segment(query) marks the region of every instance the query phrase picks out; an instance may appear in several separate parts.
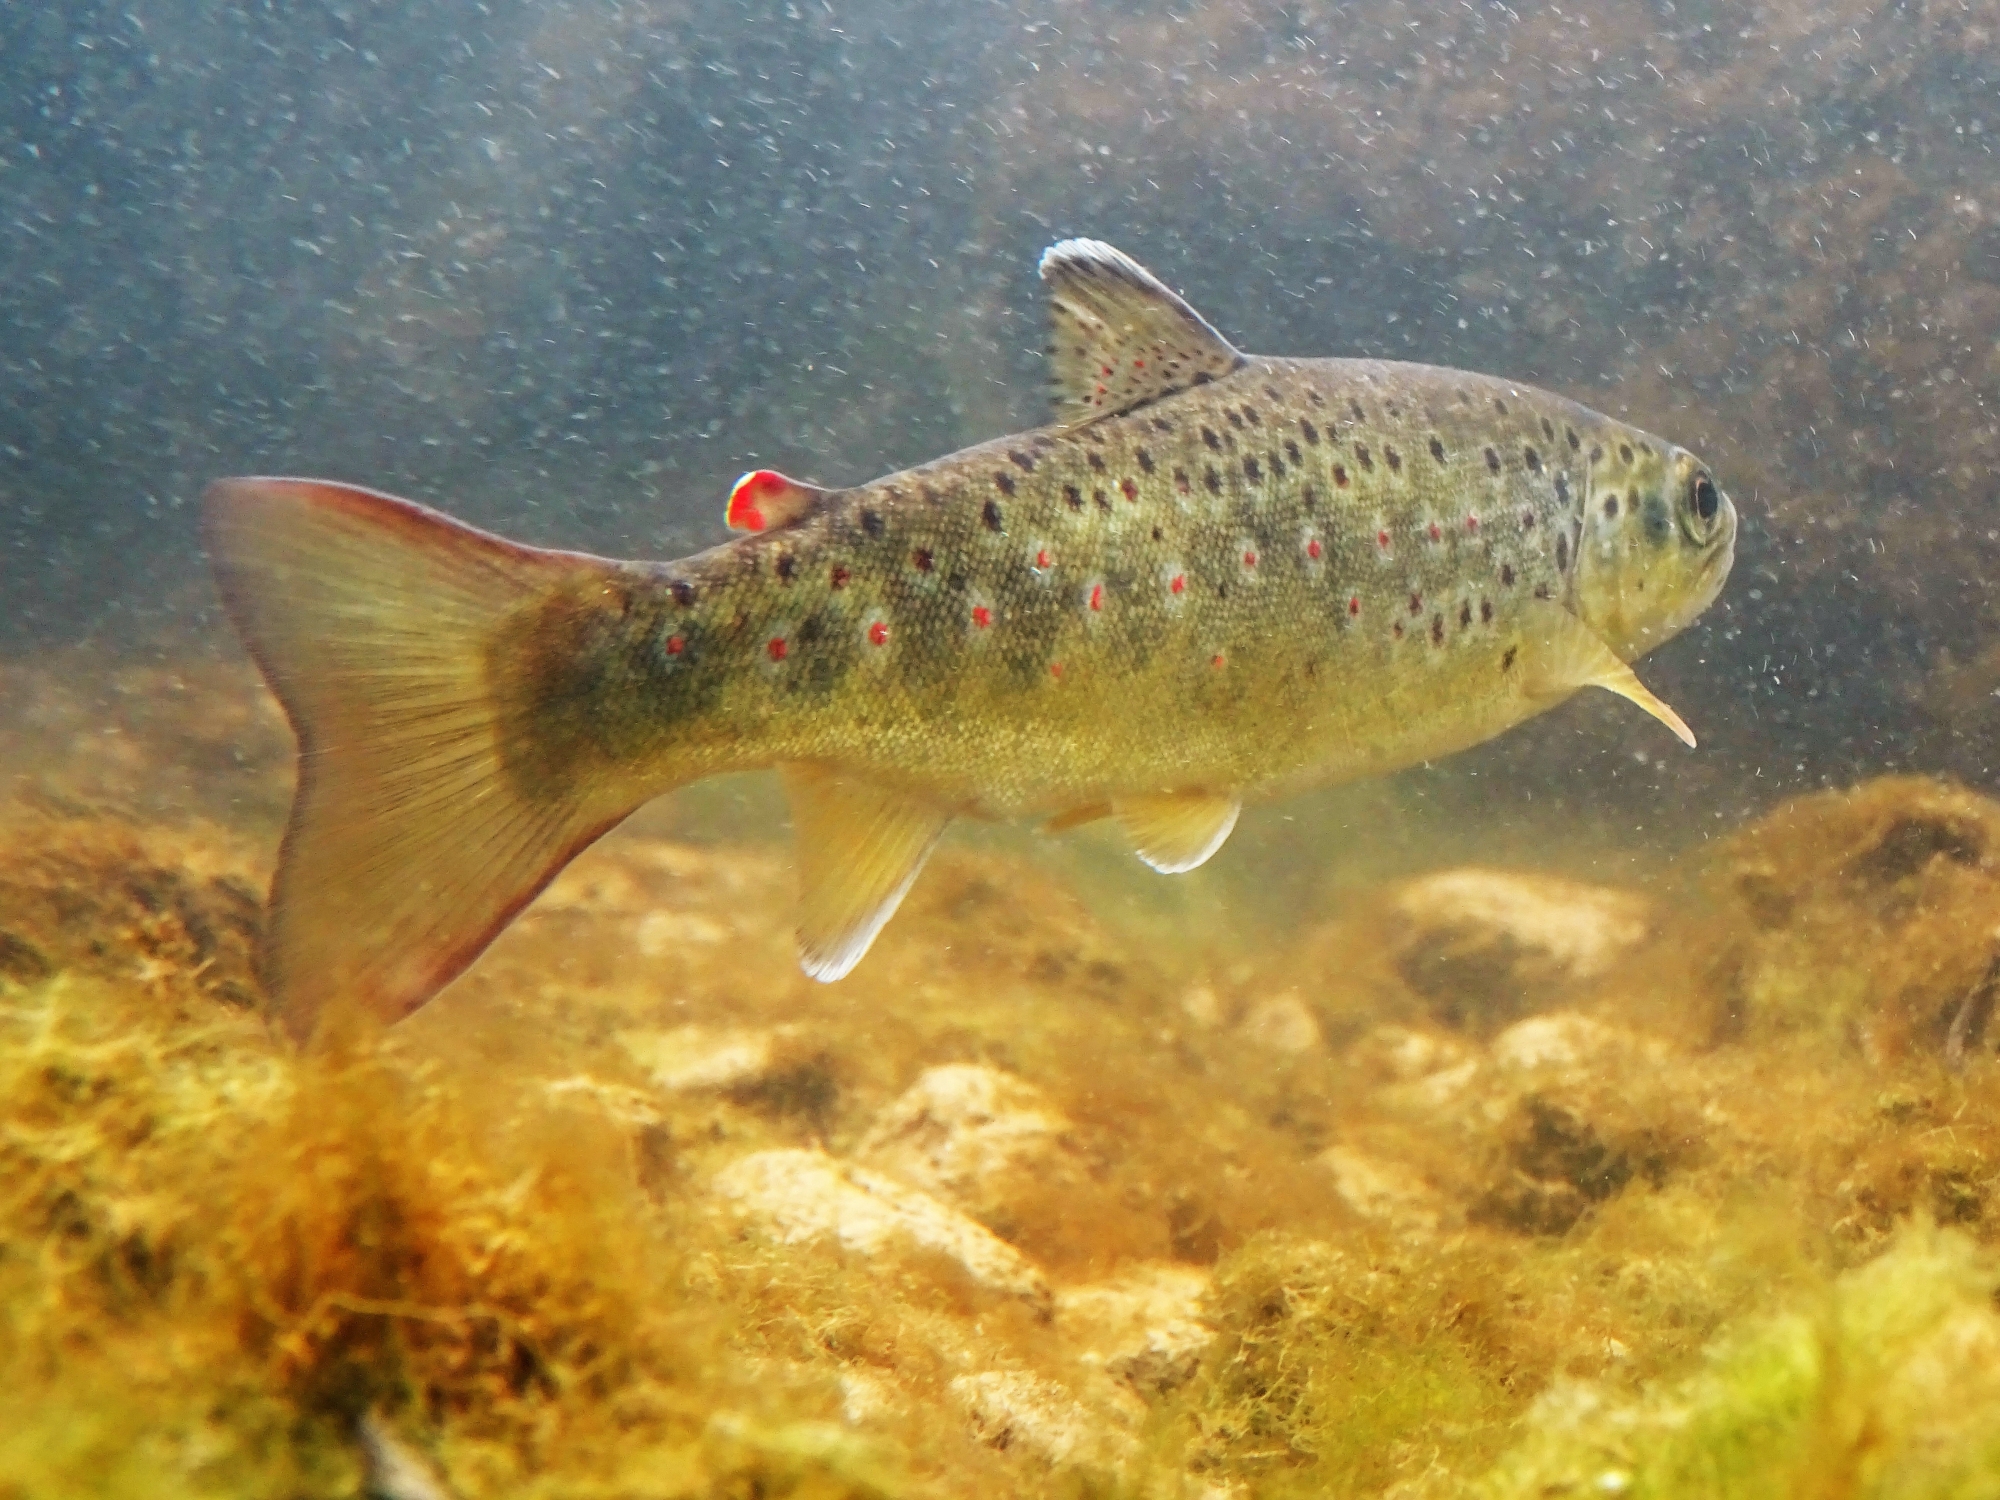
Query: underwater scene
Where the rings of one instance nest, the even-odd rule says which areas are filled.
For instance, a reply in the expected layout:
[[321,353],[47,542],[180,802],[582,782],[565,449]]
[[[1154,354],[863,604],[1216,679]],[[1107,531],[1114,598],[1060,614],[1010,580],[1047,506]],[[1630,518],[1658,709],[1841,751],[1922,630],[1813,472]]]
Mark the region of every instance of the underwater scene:
[[0,9],[0,1496],[1260,1500],[1264,1497],[1993,1497],[2000,1476],[2000,3],[1165,0],[62,0]]

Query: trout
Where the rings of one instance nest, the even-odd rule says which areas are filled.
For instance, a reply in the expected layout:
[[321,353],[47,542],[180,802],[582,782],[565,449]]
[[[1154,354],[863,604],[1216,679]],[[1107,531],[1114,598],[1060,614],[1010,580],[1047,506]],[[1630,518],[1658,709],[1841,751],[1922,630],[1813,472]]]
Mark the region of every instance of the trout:
[[1479,743],[1593,685],[1624,696],[1692,745],[1690,731],[1627,665],[1689,625],[1719,593],[1732,562],[1737,516],[1706,464],[1687,450],[1553,394],[1507,380],[1403,362],[1246,356],[1135,260],[1096,240],[1065,240],[1044,253],[1055,420],[852,488],[822,488],[764,469],[743,476],[726,502],[731,541],[677,562],[626,562],[517,545],[401,499],[330,481],[221,479],[205,495],[205,535],[224,600],[298,737],[298,785],[270,897],[261,968],[281,1020],[303,1039],[336,1001],[394,1021],[429,1001],[579,852],[654,795],[716,773],[775,767],[788,793],[797,843],[799,962],[814,979],[837,981],[859,963],[953,817],[1038,819],[1057,829],[1108,818],[1154,870],[1192,871],[1223,845],[1245,800],[1401,768]]

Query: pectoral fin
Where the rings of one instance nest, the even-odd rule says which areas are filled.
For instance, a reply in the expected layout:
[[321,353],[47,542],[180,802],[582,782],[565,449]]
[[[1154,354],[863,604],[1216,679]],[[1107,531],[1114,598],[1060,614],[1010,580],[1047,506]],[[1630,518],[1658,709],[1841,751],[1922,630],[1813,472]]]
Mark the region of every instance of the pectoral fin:
[[901,902],[949,820],[949,815],[890,789],[813,765],[797,763],[780,767],[792,811],[800,872],[800,902],[797,941],[801,969],[812,978],[829,983],[843,977],[858,963]]
[[1219,849],[1235,826],[1242,805],[1237,798],[1200,792],[1188,792],[1118,797],[1112,807],[1140,859],[1161,873],[1185,873],[1202,865]]
[[1676,712],[1644,686],[1629,666],[1618,658],[1608,645],[1573,615],[1556,604],[1544,602],[1530,606],[1528,639],[1524,642],[1522,691],[1530,698],[1563,698],[1581,687],[1598,686],[1629,700],[1667,727],[1691,749],[1696,743],[1695,736]]

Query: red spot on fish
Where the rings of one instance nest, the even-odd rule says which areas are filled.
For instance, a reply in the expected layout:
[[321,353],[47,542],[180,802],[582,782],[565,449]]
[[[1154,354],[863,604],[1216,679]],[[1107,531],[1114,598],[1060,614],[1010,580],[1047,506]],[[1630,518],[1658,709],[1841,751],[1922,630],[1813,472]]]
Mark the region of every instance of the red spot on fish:
[[1323,550],[1319,539],[1315,538],[1308,541],[1306,549],[1307,556],[1310,560],[1317,561],[1321,558]]
[[1441,529],[1436,522],[1431,522],[1428,527],[1428,534],[1431,541],[1435,543],[1441,541],[1442,534]]
[[1467,515],[1466,522],[1466,528],[1469,533],[1478,531],[1479,525],[1479,517],[1475,514]]
[[1037,552],[1035,562],[1035,567],[1046,570],[1052,566],[1052,557],[1048,550],[1044,549]]
[[1102,584],[1094,584],[1090,591],[1088,602],[1089,609],[1093,611],[1102,611],[1104,596],[1104,589]]
[[1138,488],[1135,481],[1128,477],[1120,480],[1120,489],[1128,500],[1136,503],[1138,499]]
[[682,654],[685,648],[685,639],[677,635],[666,640],[665,647],[667,654],[676,656]]
[[1351,617],[1356,617],[1360,614],[1361,604],[1358,596],[1351,596],[1348,602],[1348,612]]
[[767,644],[767,651],[770,658],[773,662],[780,662],[786,659],[788,648],[786,640],[781,637],[772,637]]
[[1060,679],[1063,674],[1063,664],[1059,662],[1050,663],[1050,673],[1053,678]]
[[1184,574],[1174,574],[1169,583],[1169,589],[1172,594],[1178,595],[1184,592],[1186,587],[1186,578]]
[[1110,365],[1102,365],[1100,371],[1101,376],[1108,379],[1114,374],[1114,367]]
[[845,587],[850,580],[851,576],[850,570],[843,566],[836,565],[831,569],[830,582],[831,587],[837,590]]
[[1221,668],[1225,662],[1224,654],[1218,653],[1212,656],[1210,664],[1212,668]]
[[1386,552],[1389,548],[1391,539],[1390,534],[1385,530],[1379,530],[1376,537],[1378,548]]
[[1254,568],[1258,562],[1258,554],[1253,550],[1246,550],[1243,554],[1243,563],[1246,568]]
[[872,645],[879,647],[885,645],[889,638],[889,628],[885,622],[875,621],[868,627],[867,638]]
[[991,611],[987,606],[981,605],[974,607],[971,612],[971,618],[974,625],[978,628],[984,629],[990,626],[992,618]]

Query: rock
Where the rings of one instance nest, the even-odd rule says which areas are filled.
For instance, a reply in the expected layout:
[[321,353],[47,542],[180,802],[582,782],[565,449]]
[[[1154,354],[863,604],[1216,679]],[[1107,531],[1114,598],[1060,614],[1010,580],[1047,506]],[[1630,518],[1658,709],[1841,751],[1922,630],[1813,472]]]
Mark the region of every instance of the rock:
[[1161,1395],[1182,1385],[1192,1374],[1215,1333],[1201,1315],[1210,1277],[1205,1269],[1159,1262],[1130,1268],[1111,1280],[1062,1288],[1056,1293],[1056,1327],[1072,1345],[1081,1347],[1083,1361],[1101,1368],[1145,1396]]
[[1300,1055],[1318,1049],[1323,1041],[1317,1017],[1296,992],[1287,991],[1257,1003],[1250,1008],[1238,1028],[1240,1035],[1255,1045],[1279,1054]]
[[[1080,1403],[1070,1391],[1050,1379],[1015,1370],[991,1370],[960,1376],[950,1383],[950,1393],[962,1405],[983,1440],[996,1448],[1028,1450],[1052,1465],[1109,1467],[1129,1456],[1135,1445],[1130,1432]],[[1119,1413],[1130,1421],[1138,1412]]]
[[690,1025],[666,1030],[629,1030],[618,1034],[619,1044],[648,1074],[655,1086],[667,1092],[712,1092],[769,1115],[801,1115],[821,1124],[831,1115],[839,1090],[826,1053],[806,1040],[800,1027],[737,1028]]
[[881,1111],[855,1151],[857,1158],[983,1218],[1001,1214],[1025,1193],[1083,1179],[1085,1171],[1067,1137],[1072,1123],[1031,1084],[1001,1070],[982,1065],[956,1064],[928,1068],[909,1089]]
[[1045,1313],[1051,1308],[1051,1293],[1042,1272],[1022,1254],[970,1218],[933,1197],[873,1171],[808,1150],[780,1149],[755,1153],[730,1164],[717,1174],[712,1185],[717,1197],[764,1224],[783,1243],[829,1238],[861,1256],[889,1256],[908,1250],[940,1255],[957,1264],[974,1284],[994,1292],[1023,1299]]
[[1393,898],[1393,909],[1408,925],[1395,944],[1394,964],[1403,981],[1430,1003],[1433,1015],[1445,1025],[1478,1033],[1489,1032],[1546,1002],[1548,993],[1601,975],[1648,936],[1650,907],[1641,896],[1547,876],[1478,868],[1442,871],[1404,884]]
[[1575,1012],[1556,1012],[1533,1017],[1511,1026],[1494,1038],[1489,1049],[1490,1059],[1501,1068],[1519,1071],[1552,1071],[1601,1070],[1606,1063],[1622,1066],[1645,1065],[1663,1060],[1669,1052],[1663,1041],[1625,1028],[1612,1026]]
[[1473,1050],[1455,1036],[1387,1023],[1372,1028],[1349,1048],[1347,1059],[1385,1082],[1408,1083],[1460,1065],[1470,1058]]
[[1322,1151],[1316,1160],[1333,1175],[1337,1192],[1346,1204],[1364,1217],[1399,1229],[1426,1232],[1436,1229],[1441,1217],[1442,1201],[1439,1194],[1406,1166],[1370,1155],[1352,1147],[1337,1144]]

